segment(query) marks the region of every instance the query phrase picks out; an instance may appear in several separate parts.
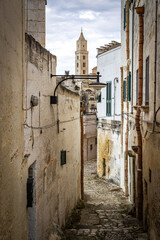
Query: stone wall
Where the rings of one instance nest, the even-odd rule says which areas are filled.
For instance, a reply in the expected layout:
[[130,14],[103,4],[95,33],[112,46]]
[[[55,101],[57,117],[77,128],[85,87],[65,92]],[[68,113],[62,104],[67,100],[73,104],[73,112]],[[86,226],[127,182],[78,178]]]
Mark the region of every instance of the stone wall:
[[21,167],[21,164],[23,160],[23,128],[22,97],[24,78],[24,27],[23,23],[24,15],[24,1],[17,1],[1,0],[0,3],[0,74],[0,86],[1,84],[0,93],[1,98],[0,105],[0,134],[1,138],[0,157],[0,228],[0,239],[17,239],[15,240],[27,239],[26,205],[26,184]]
[[84,148],[83,146],[84,154],[84,161],[89,160],[96,159],[97,157],[97,129],[96,118],[96,114],[87,114],[83,116],[84,132]]
[[25,0],[25,31],[29,34],[33,36],[44,48],[45,46],[45,10],[45,6],[47,3],[47,1],[45,0]]
[[[142,177],[143,185],[143,221],[144,229],[149,231],[149,238],[152,240],[158,240],[160,237],[160,233],[159,229],[160,223],[159,215],[160,207],[159,201],[160,197],[160,191],[159,180],[160,172],[159,149],[160,138],[158,124],[153,131],[154,109],[154,90],[155,68],[155,30],[156,8],[156,1],[138,0],[135,3],[135,7],[139,7],[144,6],[144,34],[143,57],[143,101],[141,109],[141,120],[142,146],[143,179]],[[133,61],[130,67],[130,71],[133,63],[133,70],[132,74],[133,78],[133,106],[136,106],[136,72],[139,67],[139,18],[132,4],[130,10],[130,54],[132,49],[132,34],[134,30],[133,47]],[[160,86],[159,76],[160,72],[159,62],[160,56],[160,32],[158,27],[157,30],[157,61],[156,73],[157,77],[156,82],[156,110],[159,108],[160,102],[159,92]],[[131,134],[129,134],[129,149],[131,152],[133,146],[137,146],[137,135],[135,127],[135,122],[136,108],[133,107],[133,113],[130,117],[129,122],[129,130]],[[126,65],[125,57],[126,53],[125,32],[123,28],[123,17],[125,0],[121,0],[122,12],[122,24],[121,28],[122,38],[122,53],[121,62],[122,66]],[[145,90],[146,72],[146,59],[149,55],[149,105],[145,105],[145,96],[146,88]],[[137,181],[137,162],[138,158],[136,153],[134,158],[129,158],[129,168],[135,161],[135,179],[131,177],[128,183],[133,185],[133,180]],[[158,15],[158,25],[159,27],[160,19],[160,2],[157,1],[158,5],[157,9]],[[156,122],[160,122],[160,114],[158,110]],[[132,30],[132,14],[134,11],[134,24]],[[135,190],[133,194],[135,194],[137,200],[137,191]],[[130,196],[131,201],[134,196]],[[126,73],[124,72],[124,78]],[[125,128],[123,134],[125,133]]]
[[[24,129],[25,143],[25,153],[26,159],[24,165],[27,175],[29,169],[34,165],[34,180],[35,192],[33,208],[28,208],[28,213],[29,223],[34,221],[34,224],[30,224],[29,233],[33,237],[36,231],[36,239],[47,239],[48,235],[52,232],[56,225],[61,226],[65,224],[65,218],[68,216],[80,197],[80,162],[81,158],[80,149],[80,100],[79,95],[63,87],[59,87],[58,92],[58,105],[50,105],[50,96],[53,95],[54,89],[56,85],[56,79],[50,77],[50,74],[56,74],[56,57],[52,55],[30,36],[26,34],[26,80],[24,97],[25,101],[25,109],[29,109],[25,113],[25,125]],[[38,106],[30,108],[30,103],[32,94],[38,98]],[[61,150],[66,151],[66,164],[61,165]]]
[[[137,6],[144,6],[144,38],[143,71],[143,106],[145,106],[145,96],[146,88],[145,90],[146,72],[146,59],[149,55],[149,106],[146,106],[146,108],[141,107],[141,128],[142,136],[143,176],[143,221],[145,229],[149,231],[150,239],[158,240],[160,237],[160,217],[159,219],[160,206],[159,202],[160,198],[160,163],[159,150],[160,138],[159,131],[159,127],[155,126],[155,132],[153,132],[154,110],[154,97],[155,61],[155,28],[156,6],[156,1],[141,1],[136,2]],[[157,29],[158,33],[157,52],[157,63],[156,76],[157,74],[156,85],[157,90],[156,93],[156,110],[159,108],[160,104],[159,90],[160,82],[159,76],[160,72],[159,62],[160,56],[160,32],[159,27]],[[136,71],[138,67],[138,45],[139,31],[138,29],[139,25],[138,16],[135,12],[135,22],[134,27],[135,31],[134,46],[134,76],[136,75]],[[158,0],[158,9],[157,7],[158,15],[158,26],[160,22],[160,3]],[[156,122],[160,122],[160,114],[158,110]],[[135,102],[135,87],[133,96]],[[136,85],[134,80],[134,86]]]
[[120,185],[121,169],[121,160],[120,156],[121,152],[120,145],[121,138],[120,137],[120,122],[118,121],[112,121],[104,119],[100,119],[98,125],[98,136],[97,157],[97,173],[99,177],[103,177],[109,179],[110,179],[117,184]]

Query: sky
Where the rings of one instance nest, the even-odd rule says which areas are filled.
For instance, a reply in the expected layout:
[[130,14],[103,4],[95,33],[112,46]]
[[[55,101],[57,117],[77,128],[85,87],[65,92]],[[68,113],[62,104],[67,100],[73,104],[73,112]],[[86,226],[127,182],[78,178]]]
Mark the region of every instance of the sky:
[[71,74],[75,74],[75,60],[76,42],[81,34],[81,27],[85,38],[88,42],[89,60],[89,73],[91,73],[93,67],[97,66],[97,61],[96,57],[97,53],[97,48],[111,42],[113,40],[121,42],[120,41],[121,1],[119,0],[48,0],[46,10],[46,48],[53,54],[57,56],[57,74],[64,74],[65,70],[69,70]]

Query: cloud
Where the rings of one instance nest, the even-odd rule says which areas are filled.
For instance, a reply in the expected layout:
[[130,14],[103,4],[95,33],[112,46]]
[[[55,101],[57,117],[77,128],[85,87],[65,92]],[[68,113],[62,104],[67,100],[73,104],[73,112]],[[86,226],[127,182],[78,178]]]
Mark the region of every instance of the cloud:
[[48,0],[46,12],[46,20],[47,18],[46,30],[47,34],[46,39],[46,45],[47,49],[57,56],[58,63],[57,66],[57,74],[63,74],[65,70],[69,70],[74,74],[75,64],[75,60],[76,42],[80,35],[81,27],[83,28],[83,32],[85,37],[88,42],[89,59],[90,73],[92,68],[96,65],[96,55],[97,53],[96,48],[108,43],[112,40],[120,41],[120,27],[121,9],[120,0],[98,0],[94,1],[88,0],[70,0],[66,1],[62,0]]
[[80,12],[79,18],[82,19],[95,20],[100,14],[101,13],[90,11],[82,11],[84,12]]

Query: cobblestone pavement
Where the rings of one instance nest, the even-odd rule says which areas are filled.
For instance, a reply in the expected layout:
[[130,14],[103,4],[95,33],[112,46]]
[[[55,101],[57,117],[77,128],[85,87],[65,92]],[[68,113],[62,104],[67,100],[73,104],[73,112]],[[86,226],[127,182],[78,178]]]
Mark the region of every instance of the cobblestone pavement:
[[124,195],[122,191],[118,186],[111,183],[104,179],[99,179],[96,174],[96,161],[87,161],[85,164],[85,199],[84,203],[85,207],[81,209],[79,208],[74,211],[72,215],[72,218],[69,223],[64,232],[66,240],[131,240],[135,239],[140,240],[146,240],[147,237],[142,228],[138,223],[135,217],[128,214],[128,211],[130,204]]

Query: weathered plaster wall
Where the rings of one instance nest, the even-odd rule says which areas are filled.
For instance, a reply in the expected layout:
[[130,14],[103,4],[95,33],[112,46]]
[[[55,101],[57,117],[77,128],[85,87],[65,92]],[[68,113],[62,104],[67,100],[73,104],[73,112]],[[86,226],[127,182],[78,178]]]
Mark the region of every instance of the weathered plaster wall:
[[98,137],[97,158],[97,172],[99,177],[103,176],[108,179],[112,179],[113,181],[119,185],[120,185],[121,167],[121,160],[120,156],[121,152],[120,145],[120,125],[116,127],[110,125],[114,122],[105,119],[101,119],[98,124]]
[[[97,159],[97,168],[98,176],[102,177],[103,176],[107,178],[113,179],[117,184],[120,184],[120,176],[124,175],[123,167],[121,170],[121,158],[120,154],[121,148],[120,135],[121,103],[120,98],[121,100],[121,80],[120,75],[121,47],[117,47],[102,54],[97,55],[97,66],[98,70],[102,76],[99,80],[104,83],[111,82],[111,116],[106,116],[106,88],[101,89],[101,102],[97,102],[97,112],[99,124],[98,125],[98,138]],[[119,81],[114,81],[116,77]]]
[[84,132],[84,148],[83,146],[84,154],[84,160],[89,160],[98,158],[97,157],[97,129],[96,118],[96,114],[87,114],[83,116]]
[[[143,77],[143,105],[145,105],[145,90],[146,68],[146,59],[149,55],[149,107],[146,112],[142,110],[141,115],[142,120],[141,124],[142,140],[143,171],[143,220],[145,229],[149,228],[149,236],[151,240],[156,240],[160,239],[160,219],[159,215],[160,209],[160,158],[160,138],[159,134],[151,133],[153,128],[154,112],[154,81],[155,73],[154,69],[155,59],[155,27],[156,5],[156,1],[144,1],[140,0],[142,1],[136,1],[136,5],[139,2],[139,6],[144,6],[144,36]],[[160,32],[159,28],[160,20],[160,1],[158,1],[158,23],[157,54],[157,80],[156,87],[157,85],[156,100],[156,110],[159,108],[160,104],[159,90],[160,82],[160,63]],[[139,24],[138,20],[138,16],[139,15],[135,14],[135,23],[134,27],[135,31],[134,46],[134,76],[136,75],[136,71],[138,68],[138,43],[139,35],[138,28]],[[160,121],[160,114],[158,111],[157,117],[157,121]],[[159,127],[155,127],[155,131],[159,131]],[[134,102],[135,100],[135,87],[134,89]],[[135,85],[135,77],[134,78],[134,87]],[[131,141],[134,141],[133,137]]]
[[33,36],[44,48],[45,46],[45,6],[47,3],[47,1],[45,0],[25,0],[25,31],[29,34]]
[[[58,93],[58,105],[50,105],[50,97],[53,93],[56,83],[56,79],[50,77],[50,74],[56,74],[56,57],[52,55],[30,36],[26,35],[26,50],[27,60],[26,58],[27,71],[25,95],[26,102],[27,116],[25,113],[25,123],[26,123],[24,131],[25,139],[25,153],[28,157],[24,166],[28,169],[36,161],[35,188],[36,193],[35,202],[35,216],[36,222],[35,226],[37,235],[35,239],[47,239],[49,233],[53,231],[54,224],[61,226],[65,223],[65,218],[68,216],[80,197],[80,124],[80,99],[78,95],[63,87],[59,88]],[[29,109],[30,106],[30,100],[32,95],[37,96],[39,100],[39,105]],[[66,164],[61,167],[60,160],[61,149],[62,150],[66,151]],[[59,119],[59,125],[57,122]]]
[[17,1],[1,0],[0,3],[0,74],[0,94],[1,98],[0,103],[0,178],[0,240],[9,239],[17,239],[15,240],[27,239],[26,203],[26,196],[25,179],[23,175],[23,170],[21,169],[21,165],[23,157],[23,130],[22,123],[23,125],[22,102],[22,91],[24,79],[24,20],[24,1]]
[[[160,223],[159,215],[160,207],[159,201],[160,197],[159,184],[160,169],[159,158],[159,147],[160,139],[159,134],[152,132],[153,128],[154,112],[154,80],[155,74],[154,69],[155,65],[155,28],[156,6],[156,1],[150,1],[139,0],[135,1],[135,7],[139,7],[144,6],[144,30],[143,63],[143,107],[145,104],[145,95],[146,65],[146,59],[149,55],[149,106],[145,108],[145,112],[141,107],[141,122],[142,144],[143,180],[143,218],[144,228],[149,230],[149,238],[152,240],[156,240],[160,238],[160,233],[159,229]],[[136,72],[139,66],[139,18],[134,8],[134,24],[133,29],[131,28],[132,20],[132,7],[131,5],[130,16],[130,47],[132,43],[131,38],[134,29],[133,52],[134,52],[133,59],[133,106],[137,105],[136,104]],[[130,125],[129,129],[131,133],[129,137],[129,150],[132,150],[131,146],[137,146],[137,135],[135,127],[135,117],[136,111],[133,107],[133,114],[130,118]],[[157,81],[156,85],[157,89],[156,96],[156,111],[158,108],[160,103],[159,92],[160,81],[159,80],[160,66],[159,68],[160,50],[160,32],[158,27],[157,30],[158,30],[157,55]],[[122,66],[126,66],[125,57],[126,46],[125,39],[125,32],[123,29],[123,12],[124,5],[126,1],[122,0],[121,2],[122,10],[122,24],[121,28],[122,38],[122,55],[121,53]],[[157,0],[158,6],[157,10],[158,14],[158,25],[159,27],[160,17],[160,2]],[[136,153],[135,162],[135,179],[136,181],[137,163],[137,155]],[[129,157],[129,166],[133,164],[134,158],[130,159]],[[129,184],[132,184],[134,179],[131,177],[129,180]],[[158,122],[160,119],[160,115],[158,111],[157,118]],[[155,127],[155,131],[159,132],[159,127]]]
[[[111,116],[106,118],[110,119],[119,120],[120,120],[121,106],[121,101],[120,103],[121,95],[120,67],[121,53],[121,47],[117,47],[117,48],[111,50],[97,56],[97,68],[100,73],[102,76],[100,79],[100,81],[106,84],[108,82],[112,82],[111,90],[112,94],[111,95],[112,101],[111,106],[112,104],[111,112]],[[101,102],[97,103],[97,114],[98,118],[105,117],[106,115],[106,88],[101,89]],[[118,77],[118,83],[116,82],[114,86],[114,79]],[[115,93],[115,100],[114,97],[114,91]]]

